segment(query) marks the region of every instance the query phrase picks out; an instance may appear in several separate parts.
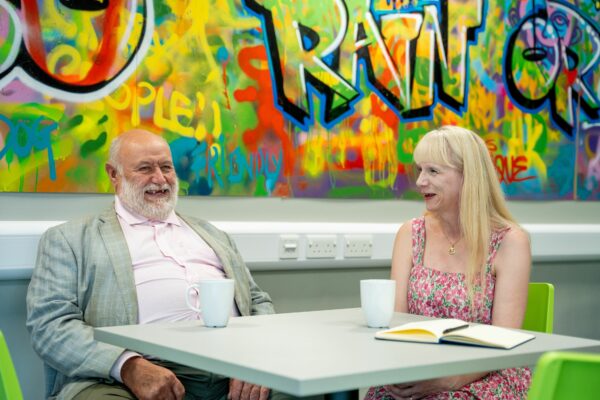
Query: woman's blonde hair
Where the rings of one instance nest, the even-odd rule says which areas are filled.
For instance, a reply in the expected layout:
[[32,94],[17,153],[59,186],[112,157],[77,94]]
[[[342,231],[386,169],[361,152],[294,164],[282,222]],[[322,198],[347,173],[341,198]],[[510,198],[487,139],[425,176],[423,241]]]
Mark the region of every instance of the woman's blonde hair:
[[459,211],[460,229],[468,251],[468,265],[466,275],[466,282],[470,298],[473,299],[474,285],[479,282],[485,284],[485,266],[489,249],[491,232],[511,226],[518,226],[508,209],[502,190],[499,183],[499,178],[485,143],[478,135],[467,129],[455,126],[442,126],[441,128],[428,132],[418,143],[413,154],[414,161],[418,163],[426,161],[448,166],[457,170],[462,173],[463,181],[460,197]]

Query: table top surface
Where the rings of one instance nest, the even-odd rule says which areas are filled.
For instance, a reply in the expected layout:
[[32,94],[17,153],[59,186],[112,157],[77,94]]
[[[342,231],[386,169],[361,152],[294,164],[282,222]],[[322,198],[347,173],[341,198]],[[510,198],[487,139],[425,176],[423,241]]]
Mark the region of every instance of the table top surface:
[[[535,339],[509,350],[450,344],[430,344],[377,340],[373,336],[378,329],[367,328],[360,308],[230,318],[227,328],[205,328],[200,321],[95,328],[95,339],[142,353],[266,386],[298,396],[326,393],[384,384],[405,382],[458,374],[493,370],[519,366],[533,366],[543,352],[555,350],[586,351],[600,351],[600,341],[566,336],[537,333]],[[391,326],[430,318],[396,312],[392,321]]]

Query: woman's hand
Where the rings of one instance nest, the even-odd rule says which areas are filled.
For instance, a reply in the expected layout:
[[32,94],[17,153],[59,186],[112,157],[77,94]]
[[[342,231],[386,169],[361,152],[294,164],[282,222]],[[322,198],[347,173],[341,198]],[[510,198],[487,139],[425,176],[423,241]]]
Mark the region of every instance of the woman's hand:
[[459,380],[457,376],[453,377],[449,377],[433,379],[385,386],[386,390],[397,400],[414,400],[422,398],[430,394],[459,389]]
[[489,373],[479,373],[453,376],[413,382],[383,386],[396,400],[415,400],[420,399],[428,395],[441,392],[453,391],[457,390],[470,383],[482,378]]

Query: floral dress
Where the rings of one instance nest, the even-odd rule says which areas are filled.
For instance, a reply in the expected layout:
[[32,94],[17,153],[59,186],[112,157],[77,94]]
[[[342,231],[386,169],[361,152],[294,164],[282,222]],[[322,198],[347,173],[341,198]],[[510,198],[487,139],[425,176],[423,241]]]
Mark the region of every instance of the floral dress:
[[[423,256],[425,245],[425,217],[413,219],[412,226],[413,266],[409,277],[408,300],[408,311],[412,314],[444,318],[455,318],[478,323],[491,324],[491,320],[495,283],[495,277],[492,273],[492,265],[497,251],[508,229],[492,233],[489,253],[486,264],[485,291],[483,296],[474,296],[481,299],[473,316],[463,273],[444,272],[423,266]],[[527,368],[511,368],[493,372],[455,391],[443,392],[429,395],[423,398],[428,400],[439,399],[525,399],[531,378],[531,371]],[[368,390],[365,400],[393,400],[392,395],[388,393],[384,387],[373,387]],[[475,292],[481,292],[481,286],[475,286]]]

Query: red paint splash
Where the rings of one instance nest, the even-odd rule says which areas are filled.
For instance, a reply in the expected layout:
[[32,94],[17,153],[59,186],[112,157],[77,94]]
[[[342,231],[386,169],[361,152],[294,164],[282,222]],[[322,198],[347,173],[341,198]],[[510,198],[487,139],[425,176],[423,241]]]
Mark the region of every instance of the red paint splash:
[[105,12],[102,29],[103,34],[100,48],[94,56],[93,65],[84,78],[80,79],[77,75],[61,75],[59,79],[55,74],[50,72],[46,60],[46,51],[40,25],[40,15],[38,7],[37,0],[22,0],[22,13],[24,16],[27,29],[24,30],[24,40],[29,53],[36,64],[45,72],[49,75],[73,85],[84,86],[91,85],[105,81],[111,78],[110,74],[113,69],[115,60],[117,56],[118,44],[121,38],[117,36],[119,22],[119,12],[123,6],[125,0],[111,0]]
[[[259,142],[270,132],[274,133],[281,142],[284,157],[283,172],[284,176],[291,176],[295,160],[295,155],[292,142],[285,128],[285,120],[281,113],[275,106],[272,92],[271,77],[268,69],[267,54],[264,46],[259,45],[242,49],[238,54],[238,62],[243,72],[249,77],[257,82],[257,87],[250,87],[234,90],[234,98],[239,102],[250,102],[256,104],[258,125],[253,129],[249,129],[244,132],[242,138],[246,147],[251,151],[256,151]],[[256,65],[264,66],[264,68],[254,67]]]
[[375,94],[371,94],[369,98],[371,103],[371,109],[372,115],[378,117],[389,127],[395,132],[397,132],[399,124],[399,119],[395,112],[389,107]]
[[567,68],[563,68],[563,72],[566,76],[568,86],[573,86],[578,76],[578,71],[577,69],[569,70]]

